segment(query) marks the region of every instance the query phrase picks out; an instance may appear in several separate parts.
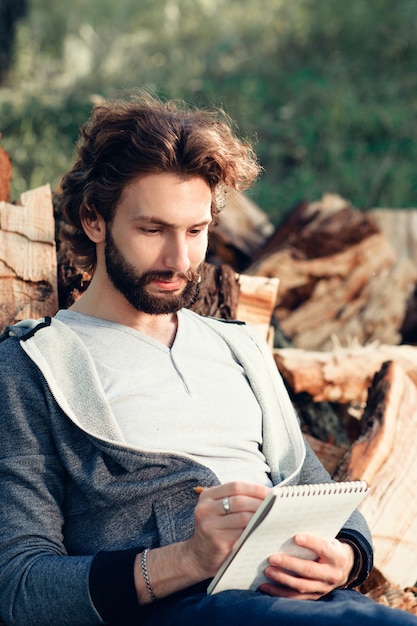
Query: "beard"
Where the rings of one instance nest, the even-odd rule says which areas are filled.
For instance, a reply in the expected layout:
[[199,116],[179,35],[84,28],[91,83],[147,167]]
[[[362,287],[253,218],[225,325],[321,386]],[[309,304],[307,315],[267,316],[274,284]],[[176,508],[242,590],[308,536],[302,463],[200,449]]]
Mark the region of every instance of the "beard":
[[[131,263],[127,261],[115,243],[109,228],[107,227],[105,245],[105,260],[107,273],[113,285],[128,301],[136,309],[142,312],[155,315],[175,313],[181,309],[189,306],[196,298],[198,294],[199,270],[201,266],[194,270],[189,270],[186,274],[169,271],[152,270],[139,274]],[[156,280],[166,281],[175,278],[184,278],[187,282],[181,293],[164,292],[159,295],[151,295],[146,288],[149,283]]]

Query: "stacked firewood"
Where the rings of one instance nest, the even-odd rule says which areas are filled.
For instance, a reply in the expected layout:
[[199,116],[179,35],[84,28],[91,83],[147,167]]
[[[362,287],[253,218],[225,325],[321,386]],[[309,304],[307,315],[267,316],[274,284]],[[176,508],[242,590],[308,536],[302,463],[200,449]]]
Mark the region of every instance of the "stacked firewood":
[[[203,267],[199,298],[191,308],[200,313],[231,319],[240,318],[253,325],[266,337],[300,417],[302,428],[319,457],[336,480],[367,479],[371,489],[361,508],[372,529],[375,546],[375,569],[361,591],[382,602],[417,614],[417,601],[414,588],[417,577],[417,501],[413,492],[417,477],[417,455],[413,452],[417,431],[417,319],[416,291],[417,219],[415,211],[360,211],[338,196],[329,195],[316,202],[301,202],[275,230],[265,214],[246,197],[233,193],[212,232],[207,262]],[[52,194],[48,185],[23,194],[20,203],[10,203],[9,190],[11,167],[6,154],[0,151],[0,327],[23,318],[53,315],[58,307],[67,307],[88,287],[90,276],[78,267],[59,235],[62,219],[59,194]]]
[[413,494],[417,476],[417,456],[414,449],[417,432],[417,348],[413,343],[417,335],[416,299],[417,269],[415,256],[417,252],[417,212],[380,210],[361,212],[339,196],[327,195],[318,202],[301,202],[255,253],[243,271],[249,275],[279,279],[279,288],[272,314],[275,336],[273,355],[298,411],[306,437],[335,480],[364,479],[370,486],[370,494],[360,506],[372,529],[375,549],[375,570],[362,591],[383,602],[417,613],[417,603],[414,591],[417,578],[417,499]]

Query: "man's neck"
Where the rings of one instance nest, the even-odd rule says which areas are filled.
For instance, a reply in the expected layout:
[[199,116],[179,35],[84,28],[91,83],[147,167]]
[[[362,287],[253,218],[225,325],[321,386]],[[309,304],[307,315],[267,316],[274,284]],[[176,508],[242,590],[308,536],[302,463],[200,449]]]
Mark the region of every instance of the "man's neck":
[[155,339],[166,346],[171,347],[175,338],[178,323],[176,314],[151,315],[138,310],[129,303],[120,292],[114,289],[106,289],[96,283],[93,279],[88,288],[78,300],[70,307],[73,311],[127,326],[139,331]]

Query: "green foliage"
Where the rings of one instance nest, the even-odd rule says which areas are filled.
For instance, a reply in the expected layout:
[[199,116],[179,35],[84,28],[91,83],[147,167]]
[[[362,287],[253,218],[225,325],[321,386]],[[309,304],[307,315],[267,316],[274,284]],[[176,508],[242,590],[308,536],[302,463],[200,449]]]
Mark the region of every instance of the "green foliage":
[[26,0],[0,0],[0,80],[6,73],[12,61],[13,41],[15,34],[16,22],[26,11]]
[[253,197],[275,222],[299,199],[316,199],[329,190],[341,194],[363,209],[372,206],[415,207],[416,187],[414,165],[417,156],[416,125],[417,49],[414,32],[417,15],[417,3],[411,0],[352,0],[348,4],[335,0],[271,0],[266,4],[260,0],[108,0],[74,0],[70,3],[57,3],[52,0],[29,0],[29,13],[17,32],[15,63],[0,93],[0,129],[3,145],[14,161],[13,195],[46,181],[55,186],[71,162],[79,127],[86,118],[96,95],[108,96],[125,88],[146,86],[163,97],[178,97],[197,104],[222,106],[237,122],[242,134],[254,139],[264,172],[253,191]]

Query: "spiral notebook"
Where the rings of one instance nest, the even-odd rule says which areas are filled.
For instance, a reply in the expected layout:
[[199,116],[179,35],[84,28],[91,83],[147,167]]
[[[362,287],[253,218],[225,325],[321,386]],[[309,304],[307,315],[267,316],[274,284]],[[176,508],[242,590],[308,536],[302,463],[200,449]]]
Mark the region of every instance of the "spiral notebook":
[[309,550],[296,545],[292,539],[296,533],[307,533],[320,536],[330,540],[334,538],[367,493],[368,489],[366,481],[349,481],[316,484],[274,487],[269,495],[254,515],[232,551],[209,586],[207,593],[215,593],[229,589],[246,589],[255,590],[267,580],[263,572],[267,564],[268,557],[277,552],[284,552],[308,559],[314,559],[316,555]]

